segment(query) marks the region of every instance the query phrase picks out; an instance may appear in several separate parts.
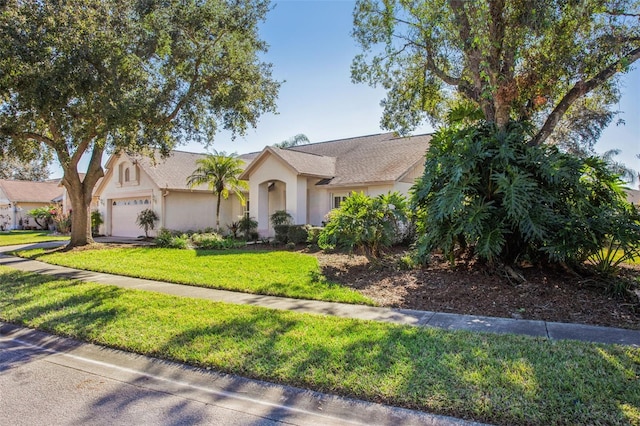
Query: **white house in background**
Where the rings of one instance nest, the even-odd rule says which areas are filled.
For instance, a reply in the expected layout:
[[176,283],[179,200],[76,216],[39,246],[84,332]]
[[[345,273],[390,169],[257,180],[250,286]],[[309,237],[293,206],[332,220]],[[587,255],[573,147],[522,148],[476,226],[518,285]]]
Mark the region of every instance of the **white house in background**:
[[64,188],[58,184],[60,180],[39,182],[35,181],[7,180],[0,178],[0,229],[11,230],[20,228],[21,222],[24,227],[37,229],[38,227],[34,219],[27,214],[31,211],[36,208],[57,204],[56,200],[62,200],[64,197]]
[[[234,195],[222,201],[220,223],[227,225],[247,213],[258,220],[260,235],[274,235],[268,217],[277,210],[286,210],[292,215],[296,224],[321,225],[326,214],[354,191],[374,196],[396,190],[406,194],[416,178],[422,175],[425,155],[431,135],[400,138],[391,133],[387,133],[298,146],[286,150],[267,146],[263,151],[239,156],[246,164],[241,178],[249,182],[249,193],[244,195],[248,201],[243,207]],[[215,226],[215,198],[205,184],[192,189],[187,186],[187,179],[197,167],[196,161],[206,155],[173,150],[166,160],[158,157],[153,160],[145,156],[132,157],[124,153],[115,154],[107,161],[105,176],[97,187],[94,196],[104,220],[101,233],[116,236],[139,236],[143,232],[136,222],[137,214],[145,208],[152,208],[159,217],[156,230],[162,227],[173,230],[197,230]]]

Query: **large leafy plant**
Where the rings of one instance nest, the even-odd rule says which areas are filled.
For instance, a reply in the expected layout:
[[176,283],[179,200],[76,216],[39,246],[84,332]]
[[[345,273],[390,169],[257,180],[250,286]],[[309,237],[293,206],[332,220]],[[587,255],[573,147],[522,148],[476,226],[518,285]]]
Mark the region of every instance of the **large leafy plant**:
[[594,157],[582,158],[562,152],[552,146],[530,146],[529,125],[511,122],[504,131],[497,130],[495,125],[484,123],[443,128],[434,135],[427,153],[424,173],[412,189],[412,202],[417,214],[418,233],[417,255],[425,261],[433,250],[440,249],[453,261],[457,250],[470,251],[476,257],[491,262],[515,263],[519,260],[563,262],[579,264],[596,254],[608,243],[632,254],[640,236],[637,209],[626,202],[622,181],[602,160]]
[[334,249],[338,248],[347,250],[362,249],[365,253],[375,256],[379,254],[382,248],[390,246],[397,241],[397,236],[407,225],[407,206],[406,199],[400,194],[396,192],[372,198],[362,193],[353,192],[350,196],[343,201],[339,209],[332,210],[328,216],[328,223],[320,233],[317,244],[323,249]]

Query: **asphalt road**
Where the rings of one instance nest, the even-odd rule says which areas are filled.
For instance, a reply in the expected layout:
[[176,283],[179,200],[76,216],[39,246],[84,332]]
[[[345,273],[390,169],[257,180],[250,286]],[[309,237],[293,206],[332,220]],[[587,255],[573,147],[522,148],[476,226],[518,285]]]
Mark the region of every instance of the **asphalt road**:
[[0,425],[222,425],[268,425],[283,424],[306,425],[469,425],[473,424],[454,419],[354,400],[212,372],[79,342],[0,323]]

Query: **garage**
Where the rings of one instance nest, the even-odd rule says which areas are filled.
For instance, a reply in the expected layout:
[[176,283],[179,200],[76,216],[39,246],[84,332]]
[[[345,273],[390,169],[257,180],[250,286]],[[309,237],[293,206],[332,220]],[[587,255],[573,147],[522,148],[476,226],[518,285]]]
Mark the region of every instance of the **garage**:
[[150,207],[151,202],[149,197],[137,197],[135,198],[124,198],[111,200],[111,235],[122,237],[136,237],[144,235],[144,231],[140,226],[135,223],[138,215],[141,211]]

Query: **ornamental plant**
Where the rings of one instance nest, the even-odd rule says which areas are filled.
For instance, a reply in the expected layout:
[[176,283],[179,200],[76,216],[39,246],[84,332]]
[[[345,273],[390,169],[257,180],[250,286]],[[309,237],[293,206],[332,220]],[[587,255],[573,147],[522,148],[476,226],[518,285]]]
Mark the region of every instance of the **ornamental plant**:
[[396,237],[402,225],[408,223],[406,199],[400,194],[396,192],[372,198],[362,193],[354,192],[342,202],[339,209],[335,209],[329,212],[327,224],[320,233],[318,239],[318,246],[323,249],[345,249],[349,251],[360,248],[365,254],[377,257],[384,247],[388,247],[397,241]]
[[426,157],[424,173],[411,190],[413,208],[416,212],[419,237],[416,246],[418,259],[425,263],[433,250],[440,250],[453,261],[456,253],[466,252],[481,260],[511,264],[525,259],[535,262],[544,261],[580,265],[610,244],[620,247],[623,252],[634,253],[640,238],[639,211],[627,202],[622,182],[617,174],[613,173],[602,159],[595,157],[581,157],[561,152],[554,146],[528,144],[531,126],[526,123],[511,122],[503,132],[489,122],[444,127],[434,134]]
[[148,238],[148,232],[150,229],[153,230],[155,225],[155,222],[159,220],[158,215],[151,209],[144,209],[138,214],[136,222],[139,226],[143,228],[145,233],[145,237]]

